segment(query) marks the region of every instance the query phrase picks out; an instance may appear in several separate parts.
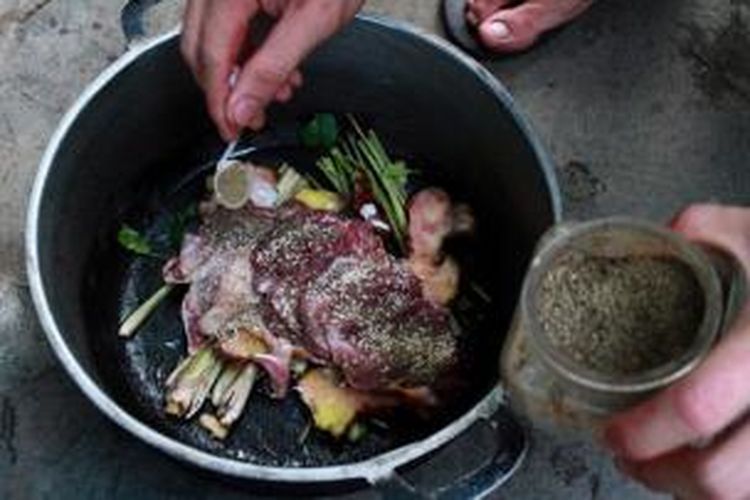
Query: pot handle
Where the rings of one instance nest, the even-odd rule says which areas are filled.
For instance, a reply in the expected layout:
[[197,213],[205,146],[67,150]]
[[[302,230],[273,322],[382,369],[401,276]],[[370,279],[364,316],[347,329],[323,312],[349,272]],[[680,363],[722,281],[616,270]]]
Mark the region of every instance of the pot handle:
[[[528,450],[528,442],[526,431],[505,405],[501,405],[492,415],[479,417],[477,421],[447,446],[455,446],[477,426],[486,426],[491,430],[495,449],[491,457],[476,469],[468,472],[451,484],[432,491],[424,491],[409,482],[395,470],[373,483],[384,498],[409,500],[414,499],[452,499],[483,498],[487,496],[508,480],[520,465]],[[455,467],[462,467],[459,462]],[[424,465],[429,464],[429,459]]]
[[130,48],[148,37],[144,24],[144,17],[146,12],[151,8],[160,2],[160,0],[127,0],[121,9],[120,14],[120,18],[121,26],[128,48]]

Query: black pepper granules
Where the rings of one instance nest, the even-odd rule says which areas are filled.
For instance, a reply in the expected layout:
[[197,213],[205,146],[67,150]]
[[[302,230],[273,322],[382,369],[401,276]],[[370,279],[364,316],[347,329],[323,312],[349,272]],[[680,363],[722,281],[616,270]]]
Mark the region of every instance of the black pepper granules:
[[538,311],[542,328],[553,344],[571,359],[601,373],[627,375],[655,368],[679,357],[690,346],[703,318],[704,302],[702,290],[690,267],[675,257],[640,256],[615,258],[583,255],[574,253],[563,258],[547,271],[541,282]]

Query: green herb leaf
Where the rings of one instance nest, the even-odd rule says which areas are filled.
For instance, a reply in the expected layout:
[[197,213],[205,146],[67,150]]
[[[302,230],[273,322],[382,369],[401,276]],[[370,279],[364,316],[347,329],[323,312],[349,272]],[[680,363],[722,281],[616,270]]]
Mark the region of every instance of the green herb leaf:
[[120,245],[124,248],[138,255],[151,256],[155,256],[151,245],[147,238],[131,227],[127,225],[123,225],[118,232],[117,238]]
[[337,121],[334,115],[329,113],[318,113],[300,130],[300,139],[304,146],[313,149],[319,148],[328,149],[334,146],[338,139],[339,133],[339,129]]
[[339,134],[339,129],[337,121],[334,115],[330,114],[320,114],[318,117],[319,123],[320,143],[323,148],[327,149],[333,147],[337,142]]

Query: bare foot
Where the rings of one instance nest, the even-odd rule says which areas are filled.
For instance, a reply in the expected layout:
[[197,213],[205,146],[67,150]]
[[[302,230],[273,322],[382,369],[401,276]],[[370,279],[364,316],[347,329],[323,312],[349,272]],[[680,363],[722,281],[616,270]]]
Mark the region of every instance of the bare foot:
[[533,45],[542,34],[571,20],[583,12],[592,4],[594,0],[524,0],[520,2],[512,0],[467,0],[466,17],[468,22],[477,28],[480,40],[484,46],[490,50],[503,53],[521,51]]

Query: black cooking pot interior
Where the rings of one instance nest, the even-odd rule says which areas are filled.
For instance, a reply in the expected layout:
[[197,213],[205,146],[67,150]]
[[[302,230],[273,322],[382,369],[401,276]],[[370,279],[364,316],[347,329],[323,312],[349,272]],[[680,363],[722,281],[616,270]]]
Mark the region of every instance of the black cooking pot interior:
[[279,402],[255,393],[244,416],[226,444],[217,444],[195,425],[176,422],[163,416],[162,383],[185,349],[179,315],[180,291],[175,292],[131,342],[116,336],[121,317],[160,286],[160,260],[129,255],[116,244],[116,231],[125,222],[159,239],[169,232],[170,216],[201,197],[205,170],[224,148],[204,109],[202,96],[181,59],[175,37],[141,55],[101,89],[79,113],[56,152],[41,198],[37,247],[42,281],[55,319],[69,348],[90,376],[123,408],[153,428],[197,447],[260,465],[315,466],[355,462],[433,433],[479,401],[497,383],[500,346],[511,317],[529,256],[538,237],[555,220],[556,208],[551,176],[528,132],[506,105],[509,100],[478,67],[472,71],[430,44],[416,43],[413,34],[386,32],[375,24],[359,21],[318,51],[304,66],[306,84],[290,104],[272,108],[271,126],[253,159],[271,163],[286,161],[307,167],[311,160],[285,137],[284,128],[319,111],[353,114],[377,131],[389,149],[414,162],[424,179],[441,184],[457,199],[467,201],[476,212],[478,238],[462,258],[468,276],[486,290],[493,299],[469,331],[470,388],[459,396],[427,426],[407,419],[386,429],[375,425],[360,444],[338,443],[308,428],[309,416],[295,396]]

